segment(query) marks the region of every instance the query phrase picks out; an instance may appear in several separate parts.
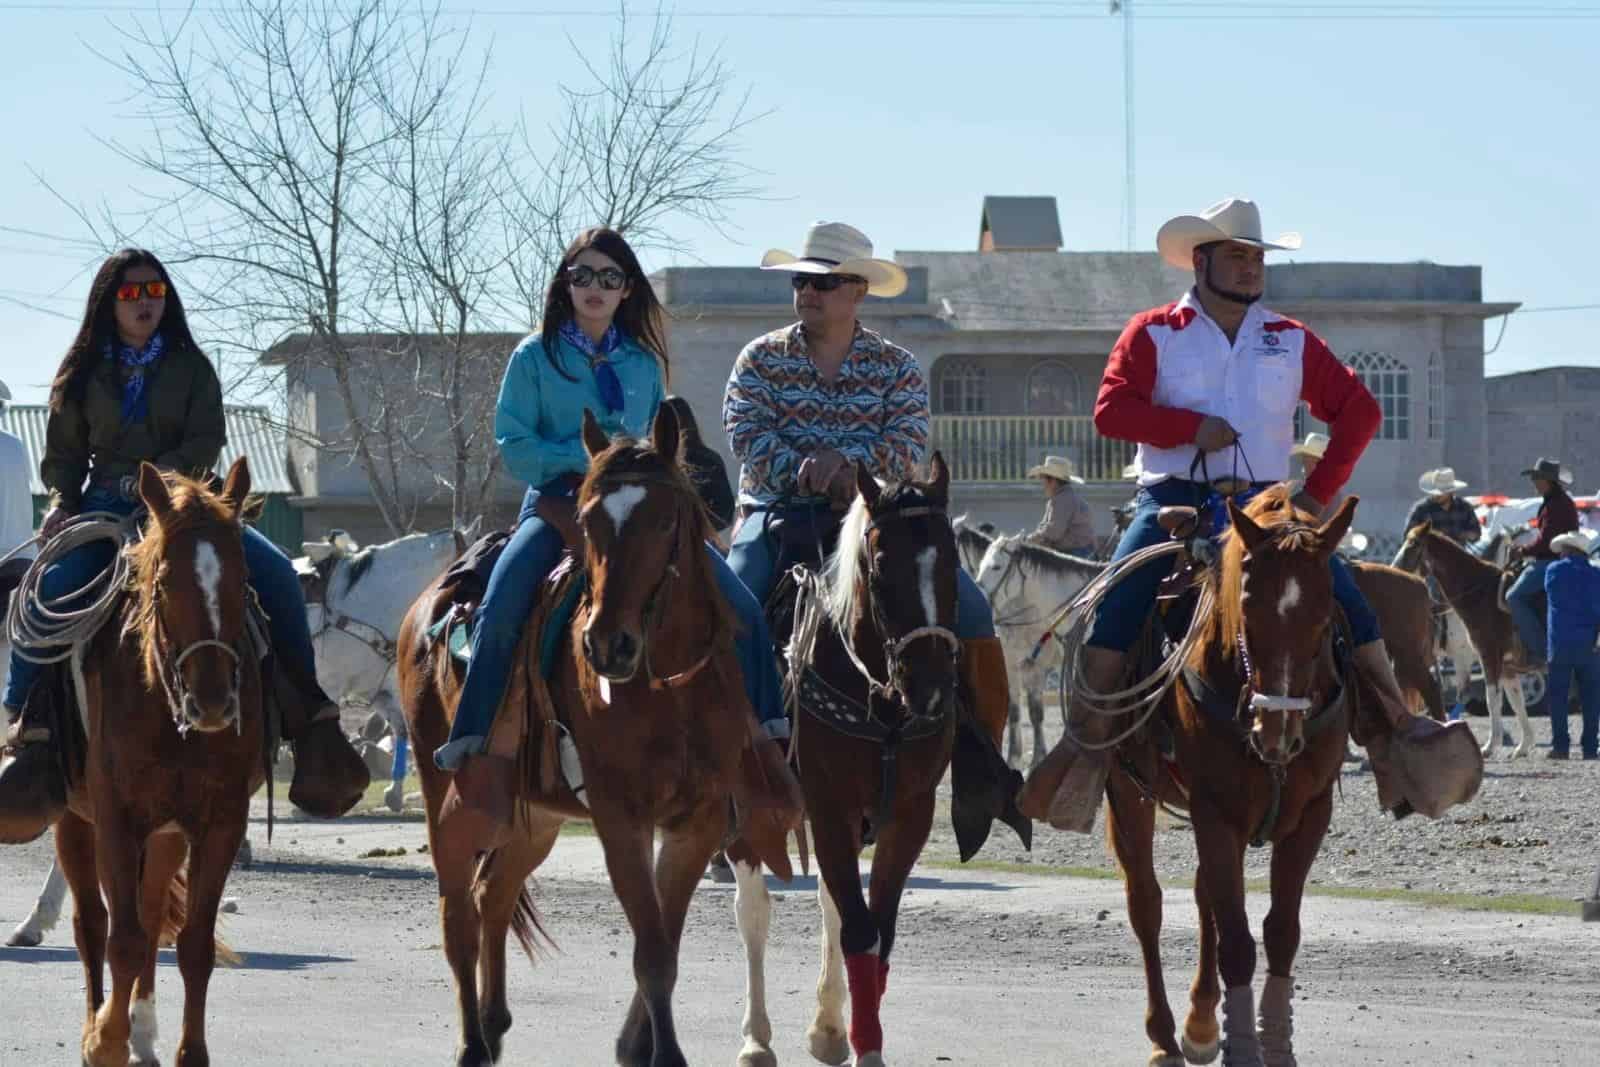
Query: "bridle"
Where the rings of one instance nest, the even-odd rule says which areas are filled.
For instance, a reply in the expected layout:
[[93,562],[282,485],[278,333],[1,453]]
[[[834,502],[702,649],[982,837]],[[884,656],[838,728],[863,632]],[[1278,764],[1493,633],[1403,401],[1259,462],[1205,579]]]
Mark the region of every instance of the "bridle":
[[[158,643],[158,654],[154,657],[157,668],[157,675],[168,698],[169,709],[180,737],[185,737],[195,728],[187,709],[192,705],[193,697],[182,672],[183,665],[198,652],[214,648],[226,654],[232,662],[232,677],[228,698],[232,721],[237,735],[242,733],[241,673],[242,659],[237,649],[228,643],[214,638],[201,639],[187,645],[173,658],[170,653],[173,644],[158,606],[152,608],[154,638]],[[159,589],[151,594],[159,599]]]

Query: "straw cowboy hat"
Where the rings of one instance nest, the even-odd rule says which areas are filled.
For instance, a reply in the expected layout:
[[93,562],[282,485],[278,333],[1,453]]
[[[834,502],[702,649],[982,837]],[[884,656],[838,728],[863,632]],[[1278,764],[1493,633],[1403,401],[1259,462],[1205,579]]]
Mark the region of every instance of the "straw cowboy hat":
[[1212,205],[1200,215],[1179,215],[1161,226],[1157,236],[1157,248],[1167,264],[1183,270],[1192,270],[1192,252],[1199,245],[1220,241],[1233,241],[1268,250],[1298,250],[1303,242],[1300,234],[1292,232],[1280,235],[1273,243],[1263,240],[1259,209],[1253,201],[1236,198],[1230,198]]
[[1559,535],[1550,541],[1550,549],[1557,553],[1573,550],[1587,555],[1590,551],[1593,544],[1593,536],[1588,530],[1581,529]]
[[869,295],[887,298],[898,296],[907,289],[907,275],[903,268],[891,261],[873,257],[873,244],[862,232],[846,224],[835,222],[817,222],[808,230],[799,255],[780,249],[768,250],[761,262],[761,269],[806,274],[840,274],[861,277],[867,281]]
[[1303,442],[1294,446],[1291,450],[1290,456],[1307,456],[1319,460],[1323,458],[1330,439],[1328,435],[1317,432],[1312,432],[1307,434]]
[[1571,472],[1563,467],[1558,460],[1540,457],[1532,468],[1524,469],[1521,474],[1536,480],[1545,480],[1555,482],[1565,486],[1571,484],[1573,480]]
[[1135,463],[1129,463],[1122,469],[1121,476],[1123,480],[1132,481],[1136,481],[1140,474],[1139,464]]
[[1444,467],[1424,472],[1419,479],[1419,488],[1424,494],[1431,495],[1451,494],[1467,487],[1468,483],[1458,480],[1452,467]]
[[1026,476],[1030,478],[1049,477],[1074,484],[1084,484],[1084,479],[1073,474],[1070,460],[1066,457],[1047,455],[1041,463],[1031,468],[1026,472]]

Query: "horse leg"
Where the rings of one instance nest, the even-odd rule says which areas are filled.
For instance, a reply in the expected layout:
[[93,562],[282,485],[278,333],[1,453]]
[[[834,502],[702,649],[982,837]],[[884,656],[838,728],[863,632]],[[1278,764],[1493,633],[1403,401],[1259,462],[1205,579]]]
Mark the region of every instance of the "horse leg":
[[1489,738],[1480,750],[1485,759],[1492,758],[1498,751],[1501,734],[1501,712],[1502,688],[1498,671],[1491,678],[1489,665],[1484,663],[1484,693],[1489,715]]
[[777,1059],[771,1048],[772,1030],[767,1010],[764,958],[770,930],[771,900],[760,864],[730,857],[736,885],[734,904],[738,929],[745,949],[747,965],[746,1009],[741,1030],[744,1041],[736,1067],[776,1067]]
[[1176,1041],[1175,1024],[1165,989],[1159,944],[1162,921],[1162,890],[1153,864],[1154,805],[1143,799],[1124,773],[1112,774],[1108,791],[1107,834],[1123,873],[1129,919],[1142,951],[1147,990],[1146,1033],[1154,1049],[1149,1062],[1160,1067],[1181,1067],[1184,1060]]
[[152,837],[147,845],[141,882],[141,924],[146,935],[148,951],[144,968],[135,982],[130,1016],[132,1064],[153,1066],[159,1064],[156,1000],[156,963],[167,910],[168,890],[173,877],[181,866],[188,846],[180,834],[163,834]]
[[[858,1007],[857,990],[862,982],[856,968],[851,969],[852,1037],[858,1055],[857,1067],[884,1067],[880,1010],[887,983],[895,937],[897,913],[907,880],[929,836],[935,811],[935,798],[931,791],[923,797],[913,797],[912,803],[901,805],[879,836],[874,852],[869,885],[869,907],[879,938],[876,980],[876,995],[865,1007],[870,1010],[865,1013]],[[855,1040],[858,1029],[879,1036],[877,1049],[868,1047],[868,1040]],[[863,1025],[857,1021],[867,1013],[871,1018]]]
[[718,848],[726,829],[726,800],[707,803],[693,820],[663,833],[655,869],[655,880],[661,915],[670,950],[670,977],[658,1003],[647,1003],[656,1032],[654,1067],[673,1067],[686,1062],[677,1043],[671,1005],[671,996],[675,984],[681,941],[689,906],[709,861]]
[[1012,697],[1008,702],[1008,725],[1007,762],[1014,765],[1020,761],[1022,753],[1020,734],[1021,710],[1016,699]]
[[1198,798],[1192,813],[1199,861],[1198,879],[1203,880],[1217,927],[1219,967],[1223,984],[1224,1067],[1263,1067],[1262,1052],[1256,1029],[1252,982],[1257,950],[1246,912],[1243,873],[1244,833],[1228,823],[1225,817]]
[[1184,1026],[1181,1041],[1183,1056],[1189,1063],[1208,1064],[1215,1060],[1220,1050],[1220,1031],[1216,1017],[1217,1007],[1221,1000],[1218,960],[1218,931],[1215,914],[1204,881],[1196,878],[1194,893],[1198,919],[1199,952],[1195,977],[1190,990],[1190,1007]]
[[[670,1009],[670,998],[676,976],[676,954],[651,864],[654,834],[650,826],[631,825],[620,813],[596,811],[595,820],[613,890],[627,917],[634,937],[633,967],[637,989],[615,1047],[617,1062],[624,1067],[679,1067],[686,1063],[676,1039]],[[693,876],[698,880],[714,846],[708,848]]]
[[35,947],[41,944],[45,933],[53,929],[59,919],[67,884],[58,862],[53,862],[42,887],[34,908],[23,922],[17,926],[5,943],[7,947]]
[[106,953],[112,975],[111,997],[103,1002],[84,1033],[81,1056],[87,1067],[125,1067],[129,1060],[130,1006],[133,983],[143,970],[149,946],[140,921],[140,889],[141,845],[109,797],[102,796],[95,805],[94,844],[97,876],[108,907],[110,927]]
[[74,901],[73,926],[76,946],[84,968],[87,1005],[84,1033],[85,1040],[104,999],[104,973],[108,920],[95,867],[93,827],[68,808],[55,827],[58,866],[65,883],[71,887]]
[[[1535,744],[1532,724],[1526,709],[1526,700],[1520,676],[1502,677],[1502,688],[1518,720],[1520,741],[1511,754],[1512,759],[1530,757]],[[1566,709],[1561,709],[1564,715]]]
[[1331,819],[1332,791],[1330,787],[1307,806],[1295,831],[1273,846],[1270,877],[1271,906],[1264,922],[1263,938],[1268,964],[1268,975],[1260,1003],[1260,1034],[1265,1067],[1296,1067],[1292,1038],[1293,963],[1300,943],[1300,912],[1304,886]]
[[245,832],[248,797],[241,793],[237,811],[217,811],[202,833],[192,842],[188,869],[187,917],[177,939],[177,955],[185,992],[182,1030],[176,1058],[177,1067],[209,1067],[210,1061],[205,1032],[205,1017],[209,983],[216,961],[216,919],[227,878]]
[[838,908],[825,882],[818,877],[818,899],[822,918],[821,941],[822,957],[817,989],[817,1011],[807,1036],[810,1054],[820,1062],[832,1065],[844,1064],[850,1056],[843,1011],[846,993],[846,979],[840,942],[842,922]]
[[529,875],[548,857],[557,839],[563,820],[533,812],[528,815],[530,825],[527,833],[513,833],[511,840],[495,854],[487,877],[477,890],[477,908],[480,918],[478,977],[480,1025],[490,1060],[497,1062],[501,1056],[504,1036],[514,1022],[506,998],[506,937],[514,918]]
[[[849,1042],[860,1063],[868,1053],[882,1051],[882,1035],[877,1012],[881,988],[881,938],[876,920],[862,893],[857,844],[844,816],[834,811],[831,816],[813,820],[815,850],[820,876],[840,917],[839,940],[850,997],[851,1011]],[[818,1023],[824,1015],[819,991]],[[843,1063],[843,1059],[827,1060],[823,1062]],[[884,847],[881,838],[877,847]]]
[[1030,721],[1033,729],[1034,748],[1030,763],[1030,770],[1038,767],[1043,761],[1048,751],[1044,735],[1044,707],[1042,697],[1036,689],[1029,689],[1025,692],[1028,703]]

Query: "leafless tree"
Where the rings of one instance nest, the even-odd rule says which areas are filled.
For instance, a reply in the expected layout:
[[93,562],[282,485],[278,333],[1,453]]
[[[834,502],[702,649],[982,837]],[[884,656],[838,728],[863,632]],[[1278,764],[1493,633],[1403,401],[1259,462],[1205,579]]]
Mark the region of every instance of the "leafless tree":
[[[447,497],[458,528],[488,509],[500,468],[491,425],[495,391],[509,346],[489,331],[526,332],[542,307],[542,289],[570,236],[587,224],[610,223],[647,248],[672,249],[672,226],[687,217],[722,224],[730,204],[754,192],[735,152],[749,118],[718,55],[674,48],[670,18],[658,12],[641,44],[631,40],[627,11],[621,11],[605,64],[585,64],[587,84],[562,87],[557,121],[540,133],[528,122],[501,128],[486,118],[484,88],[492,57],[440,8],[394,0],[235,0],[177,20],[128,23],[125,47],[107,58],[127,74],[152,135],[106,142],[156,184],[142,212],[113,220],[119,238],[138,237],[185,270],[190,305],[223,362],[232,391],[282,397],[287,386],[328,387],[339,402],[339,430],[317,434],[314,444],[359,466],[385,524],[395,535],[413,528],[422,506]],[[311,432],[304,419],[289,411],[290,432]]]

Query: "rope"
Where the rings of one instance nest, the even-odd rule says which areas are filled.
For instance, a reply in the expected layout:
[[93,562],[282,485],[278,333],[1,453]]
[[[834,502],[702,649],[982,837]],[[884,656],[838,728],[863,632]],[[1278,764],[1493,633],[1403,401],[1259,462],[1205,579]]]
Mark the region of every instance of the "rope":
[[1136,570],[1163,557],[1183,555],[1188,549],[1183,541],[1169,541],[1146,548],[1114,562],[1088,584],[1052,623],[1050,629],[1066,649],[1060,680],[1060,698],[1063,709],[1070,708],[1105,718],[1133,716],[1134,720],[1122,733],[1100,743],[1078,737],[1067,715],[1066,735],[1081,748],[1093,752],[1113,749],[1142,729],[1160,706],[1162,700],[1178,678],[1214,606],[1215,595],[1211,582],[1203,583],[1193,619],[1185,636],[1156,669],[1127,688],[1104,693],[1089,689],[1083,678],[1083,648],[1099,607],[1109,592]]
[[[138,538],[140,515],[123,516],[113,512],[97,511],[79,514],[45,544],[14,592],[6,619],[6,633],[16,655],[26,661],[42,665],[68,660],[74,647],[91,639],[115,610],[126,587],[130,564],[121,548]],[[46,602],[39,591],[46,570],[78,548],[101,541],[110,542],[116,550],[111,564],[80,589]],[[67,609],[64,603],[88,601],[83,608]]]

